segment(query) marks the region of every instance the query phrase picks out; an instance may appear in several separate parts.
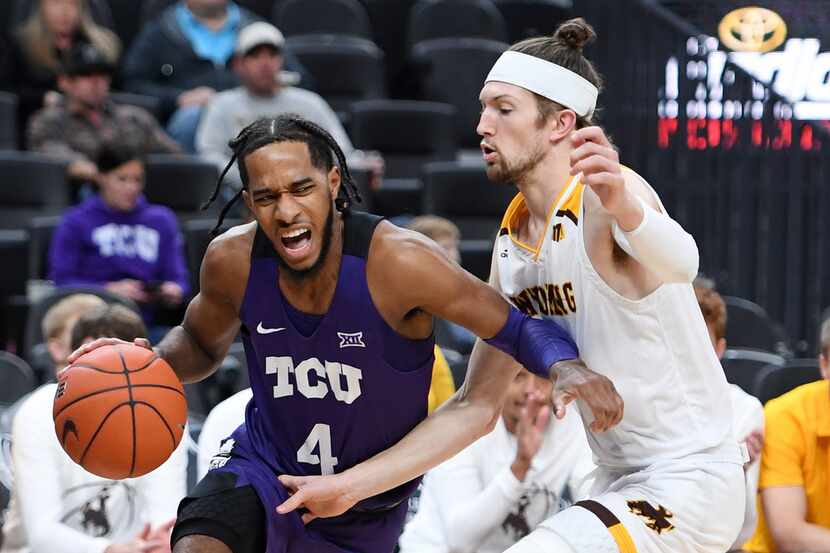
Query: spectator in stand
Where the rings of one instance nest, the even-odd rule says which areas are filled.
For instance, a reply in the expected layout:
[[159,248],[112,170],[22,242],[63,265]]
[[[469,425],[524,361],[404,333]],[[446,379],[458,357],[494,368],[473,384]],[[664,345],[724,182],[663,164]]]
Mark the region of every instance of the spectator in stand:
[[85,293],[77,293],[62,299],[52,306],[46,313],[41,323],[43,337],[53,363],[54,370],[57,371],[67,366],[67,358],[72,351],[71,344],[71,331],[78,318],[91,310],[105,306],[106,302],[98,296]]
[[577,499],[582,480],[594,468],[588,443],[578,412],[571,408],[561,421],[551,416],[551,382],[522,369],[510,385],[501,416],[494,430],[426,475],[420,497],[418,511],[406,527],[400,541],[401,553],[501,553],[529,533],[540,523]]
[[[243,128],[258,118],[289,113],[295,113],[319,125],[330,133],[348,158],[350,167],[371,169],[379,178],[384,164],[377,154],[355,150],[346,132],[335,113],[324,99],[313,92],[285,84],[283,68],[284,64],[284,36],[275,26],[264,22],[255,22],[243,28],[239,34],[236,46],[233,66],[243,86],[216,94],[207,106],[196,136],[196,149],[201,156],[217,165],[221,172],[231,160],[231,151],[228,144]],[[232,165],[226,177],[234,187],[225,189],[232,195],[242,186],[237,167]]]
[[[757,505],[756,501],[764,436],[764,410],[759,400],[743,391],[738,385],[729,385],[733,411],[733,433],[736,439],[746,445],[750,460],[744,465],[746,489],[746,500],[743,526],[731,550],[740,550],[742,545],[753,535],[758,521]],[[695,279],[694,290],[716,354],[720,360],[727,348],[725,336],[727,316],[726,305],[719,293],[713,288],[713,284],[703,279]]]
[[[43,385],[25,399],[14,417],[12,433],[12,464],[15,484],[3,527],[2,553],[31,553],[50,552],[73,553],[162,553],[169,550],[169,536],[178,503],[186,491],[186,449],[183,443],[162,466],[144,477],[116,481],[107,480],[89,473],[71,460],[63,450],[55,434],[52,407],[56,383]],[[146,336],[146,330],[139,316],[121,305],[101,305],[80,315],[72,330],[71,351],[84,343],[100,336],[116,336],[125,340]],[[47,316],[71,303],[81,305],[75,297],[69,297],[52,308]]]
[[98,285],[133,300],[141,305],[145,320],[152,321],[154,308],[157,304],[180,305],[189,292],[189,278],[184,257],[182,240],[174,214],[166,207],[148,203],[142,194],[144,182],[143,154],[127,143],[110,142],[102,146],[97,163],[100,173],[96,181],[99,192],[67,212],[56,231],[49,250],[50,276],[58,286],[81,285]]
[[166,135],[152,115],[140,107],[114,104],[110,98],[110,81],[115,68],[106,55],[90,44],[75,44],[65,57],[57,83],[64,96],[56,105],[42,109],[31,118],[27,133],[28,149],[58,156],[67,160],[69,177],[80,182],[94,182],[99,176],[99,169],[95,161],[99,156],[103,143],[116,140],[129,144],[142,154],[153,153],[180,153],[181,149],[176,142]]
[[821,352],[819,357],[822,379],[799,387],[767,403],[765,408],[766,426],[760,478],[760,495],[762,510],[756,533],[743,548],[754,553],[811,552],[815,553],[830,552],[830,381],[830,320],[826,320],[821,327]]
[[[126,89],[159,98],[165,111],[173,114],[167,127],[170,134],[190,153],[195,153],[195,135],[203,109],[216,92],[239,86],[239,81],[229,66],[240,30],[257,20],[257,16],[229,0],[180,0],[160,14],[158,18],[147,25],[136,39],[126,57],[123,71]],[[301,86],[310,87],[310,78],[294,57],[286,56],[286,68],[295,73]]]
[[[447,219],[433,215],[426,215],[413,218],[406,227],[412,230],[418,232],[434,240],[445,252],[450,259],[460,264],[461,260],[459,248],[461,235],[457,226]],[[436,341],[443,347],[455,350],[464,355],[469,355],[475,343],[476,337],[465,328],[448,321],[436,319],[435,323]]]
[[77,44],[88,44],[94,46],[112,67],[117,63],[121,49],[120,41],[113,32],[94,23],[90,15],[86,0],[33,0],[36,4],[29,18],[19,27],[13,31],[6,57],[8,80],[1,86],[18,95],[18,122],[22,129],[34,112],[44,107],[56,105],[60,98],[57,83],[62,58]]

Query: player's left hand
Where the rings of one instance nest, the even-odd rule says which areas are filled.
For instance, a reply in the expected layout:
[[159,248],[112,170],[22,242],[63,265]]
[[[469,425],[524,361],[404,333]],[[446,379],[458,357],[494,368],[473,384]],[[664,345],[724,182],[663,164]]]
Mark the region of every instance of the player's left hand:
[[582,173],[582,183],[590,187],[599,198],[603,206],[610,214],[615,215],[627,200],[625,183],[621,170],[618,153],[608,140],[603,130],[597,126],[583,128],[573,132],[570,137],[574,149],[570,155],[571,175]]
[[276,508],[278,514],[285,514],[303,507],[307,512],[302,515],[303,524],[307,524],[316,518],[325,518],[337,516],[344,513],[356,503],[346,492],[339,475],[313,476],[300,476],[280,475],[279,479],[292,496]]

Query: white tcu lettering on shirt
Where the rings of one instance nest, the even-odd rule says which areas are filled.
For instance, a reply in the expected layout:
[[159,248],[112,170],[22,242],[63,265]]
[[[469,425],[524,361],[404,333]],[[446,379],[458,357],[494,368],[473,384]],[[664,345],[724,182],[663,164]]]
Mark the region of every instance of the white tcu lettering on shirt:
[[293,396],[295,387],[292,383],[291,373],[300,394],[309,399],[324,399],[331,390],[335,400],[348,404],[353,403],[362,393],[361,387],[362,371],[356,367],[336,362],[325,361],[325,365],[316,358],[305,359],[295,367],[292,357],[287,356],[265,358],[265,374],[275,374],[277,383],[273,388],[273,394],[274,398]]
[[154,263],[158,259],[160,236],[157,230],[141,225],[120,225],[111,223],[95,229],[92,234],[92,239],[99,248],[99,254],[103,257],[110,257],[115,256],[132,258],[137,257],[148,263]]

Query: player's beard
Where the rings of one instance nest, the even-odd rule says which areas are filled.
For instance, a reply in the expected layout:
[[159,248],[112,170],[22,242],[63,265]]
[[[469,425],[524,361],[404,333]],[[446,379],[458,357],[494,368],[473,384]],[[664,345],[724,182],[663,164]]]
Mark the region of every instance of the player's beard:
[[533,148],[527,155],[510,162],[500,155],[497,163],[491,166],[487,167],[487,174],[489,179],[496,184],[517,185],[521,183],[524,179],[542,160],[545,156],[546,152],[542,143],[536,143]]
[[309,278],[315,275],[326,260],[330,250],[333,232],[334,207],[330,207],[323,231],[321,249],[318,257],[310,267],[303,269],[297,269],[293,268],[278,254],[279,263],[281,268],[293,279],[298,280]]

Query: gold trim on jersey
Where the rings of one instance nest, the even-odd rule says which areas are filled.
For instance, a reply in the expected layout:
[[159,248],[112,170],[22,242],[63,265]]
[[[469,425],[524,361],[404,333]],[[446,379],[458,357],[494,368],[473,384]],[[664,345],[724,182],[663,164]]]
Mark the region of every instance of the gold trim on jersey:
[[[529,245],[519,240],[515,231],[520,219],[528,212],[523,194],[519,192],[507,207],[501,223],[500,235],[508,234],[512,242],[516,245],[534,254],[534,260],[538,259],[542,246],[547,235],[551,220],[554,216],[553,211],[560,202],[562,195],[571,187],[565,186],[553,201],[550,206],[546,220],[544,230],[535,247]],[[584,185],[579,182],[564,201],[561,208],[556,212],[555,216],[566,216],[577,226],[579,217]],[[560,232],[560,239],[565,236]]]
[[586,509],[596,516],[607,528],[618,548],[620,553],[637,553],[637,549],[629,532],[613,512],[599,502],[592,500],[585,500],[576,503],[574,506]]

